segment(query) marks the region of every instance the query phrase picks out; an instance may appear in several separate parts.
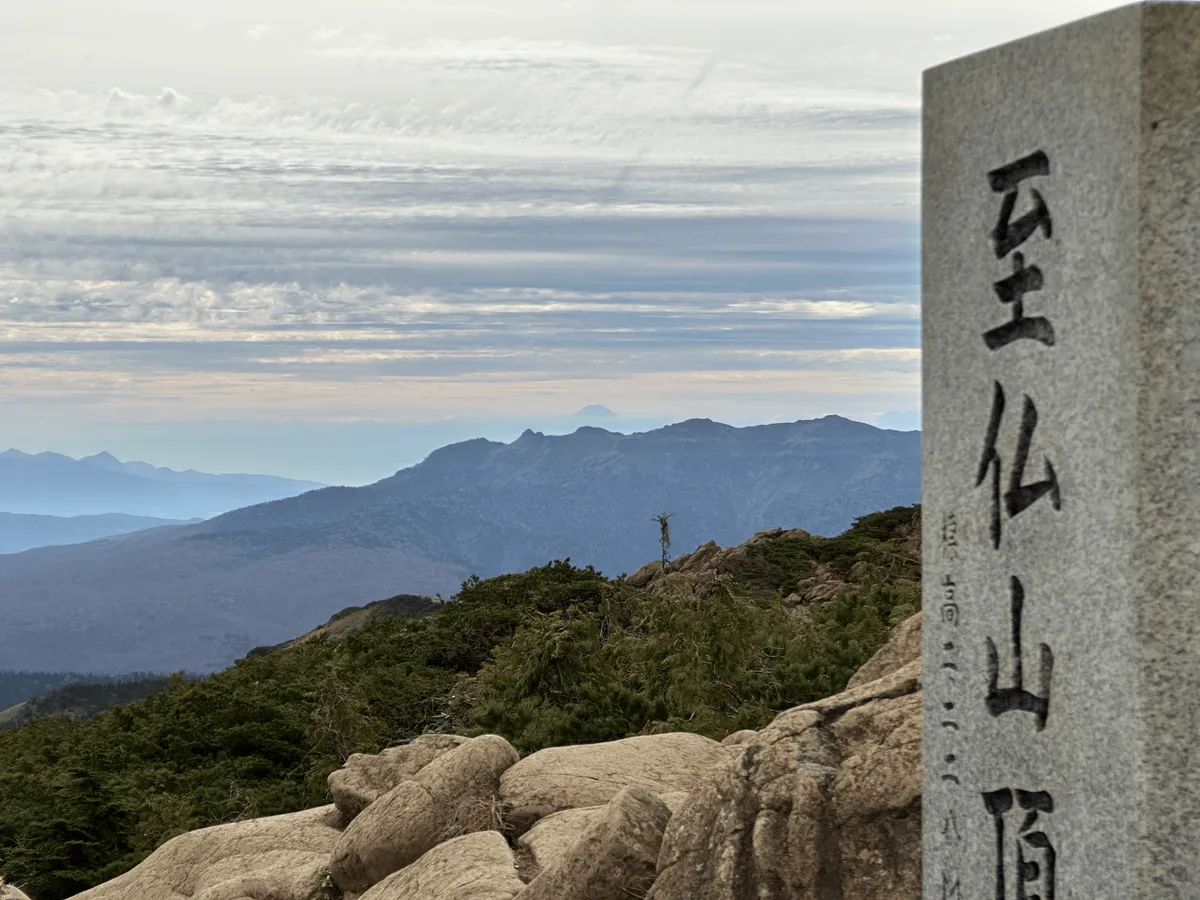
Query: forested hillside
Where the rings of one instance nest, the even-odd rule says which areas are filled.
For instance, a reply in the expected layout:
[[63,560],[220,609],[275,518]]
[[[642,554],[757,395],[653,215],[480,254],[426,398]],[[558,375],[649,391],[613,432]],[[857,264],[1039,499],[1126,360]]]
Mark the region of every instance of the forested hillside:
[[114,706],[138,701],[167,689],[171,683],[167,676],[147,676],[109,681],[73,683],[30,699],[0,711],[0,729],[18,727],[36,719],[54,716],[81,721],[88,719]]
[[150,673],[141,672],[118,676],[90,673],[68,672],[18,671],[0,671],[0,710],[6,709],[30,698],[61,689],[69,685],[84,683],[93,685],[126,683],[156,677]]
[[82,723],[50,718],[0,733],[0,875],[40,900],[62,898],[128,870],[173,835],[218,823],[309,808],[326,802],[326,778],[352,752],[371,752],[426,732],[497,733],[524,753],[550,746],[670,731],[690,731],[717,738],[741,728],[760,728],[782,709],[839,691],[899,622],[920,607],[920,526],[917,507],[899,507],[859,519],[841,536],[823,539],[800,531],[769,531],[727,552],[703,547],[660,574],[649,568],[613,580],[562,559],[520,574],[468,580],[453,600],[421,618],[380,617],[338,637],[328,633],[240,660],[231,668],[195,682],[175,677],[166,691]]

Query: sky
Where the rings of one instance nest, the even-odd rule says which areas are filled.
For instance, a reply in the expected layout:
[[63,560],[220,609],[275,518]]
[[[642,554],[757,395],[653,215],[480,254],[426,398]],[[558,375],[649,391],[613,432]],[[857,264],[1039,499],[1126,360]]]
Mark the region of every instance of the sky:
[[[929,66],[1112,7],[1088,0],[839,0],[338,0],[2,0],[0,21],[0,447],[82,456],[102,451],[181,469],[259,472],[340,484],[366,484],[416,462],[440,445],[476,436],[511,441],[527,427],[558,434],[588,423],[627,433],[699,416],[739,426],[838,415],[886,427],[917,428],[920,402],[919,278],[920,72]],[[575,416],[594,403],[616,416]]]

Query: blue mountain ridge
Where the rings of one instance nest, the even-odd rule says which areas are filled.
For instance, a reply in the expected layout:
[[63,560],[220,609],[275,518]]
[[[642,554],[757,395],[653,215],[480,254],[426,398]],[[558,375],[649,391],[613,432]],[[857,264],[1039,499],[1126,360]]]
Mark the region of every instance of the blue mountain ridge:
[[489,577],[567,558],[615,577],[659,556],[657,513],[670,511],[674,552],[687,552],[710,540],[733,546],[770,527],[801,528],[823,535],[838,534],[860,515],[920,499],[920,432],[887,431],[836,416],[740,429],[701,418],[629,435],[586,426],[564,436],[527,431],[510,444],[478,439],[441,447],[420,463],[368,486],[323,488],[226,512],[199,524],[155,529],[67,547],[49,547],[0,558],[0,583],[6,584],[6,627],[0,634],[0,669],[121,671],[211,671],[229,664],[252,647],[277,643],[309,630],[340,609],[399,594],[453,594],[469,573]]

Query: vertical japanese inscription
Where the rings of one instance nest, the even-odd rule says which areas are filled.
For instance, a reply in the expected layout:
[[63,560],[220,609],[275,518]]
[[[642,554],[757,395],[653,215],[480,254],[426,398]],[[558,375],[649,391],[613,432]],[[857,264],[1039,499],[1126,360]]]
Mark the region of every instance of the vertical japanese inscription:
[[[1046,274],[1040,266],[1027,261],[1026,244],[1040,237],[1043,242],[1053,236],[1053,215],[1040,186],[1051,173],[1051,159],[1040,149],[988,172],[990,190],[1003,195],[997,218],[989,234],[995,259],[1010,257],[1010,270],[992,285],[994,296],[1010,312],[1007,321],[989,322],[981,336],[988,353],[1000,353],[1020,342],[1029,342],[1044,349],[1056,347],[1058,336],[1045,307]],[[982,804],[974,809],[990,817],[995,828],[994,895],[997,900],[1016,900],[1055,900],[1057,855],[1045,826],[1055,807],[1050,790],[1005,786],[981,791]],[[1027,483],[1026,473],[1039,420],[1035,385],[1024,386],[1014,457],[1008,461],[999,449],[1006,410],[1006,387],[995,379],[980,461],[975,474],[975,487],[989,486],[989,537],[993,552],[1001,548],[1005,523],[1037,507],[1061,512],[1062,492],[1055,468],[1048,456],[1042,459],[1044,478]],[[1009,714],[1024,713],[1032,717],[1034,728],[1032,735],[1014,719],[1020,741],[1037,740],[1047,725],[1051,710],[1054,655],[1048,643],[1038,643],[1036,689],[1027,686],[1023,641],[1027,595],[1025,583],[1017,572],[1009,575],[1006,590],[986,590],[992,598],[1007,593],[1008,633],[1004,642],[992,636],[984,637],[987,666],[986,680],[980,682],[982,704],[992,718],[1008,720]],[[1001,684],[1001,643],[1006,643],[1010,665],[1007,684]],[[1026,315],[1026,300],[1038,300],[1038,315]],[[1050,522],[1045,513],[1033,513],[1037,527]],[[1008,780],[999,771],[987,777]]]
[[[944,513],[941,525],[940,546],[942,567],[938,576],[940,595],[937,613],[945,634],[938,673],[945,686],[941,693],[942,700],[937,719],[942,736],[943,755],[940,760],[939,777],[947,789],[957,791],[961,788],[962,742],[959,705],[962,692],[959,645],[963,597],[957,572],[960,545],[959,520],[956,511]],[[956,799],[940,823],[939,831],[943,846],[954,858],[949,866],[942,869],[941,900],[962,900],[960,870],[957,858],[961,851],[963,835],[957,812]]]

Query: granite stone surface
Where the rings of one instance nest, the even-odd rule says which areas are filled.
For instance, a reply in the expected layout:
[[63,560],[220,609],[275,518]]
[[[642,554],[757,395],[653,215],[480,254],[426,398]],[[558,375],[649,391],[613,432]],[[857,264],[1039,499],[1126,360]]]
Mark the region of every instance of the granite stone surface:
[[947,63],[925,73],[923,153],[923,386],[925,895],[930,900],[1200,899],[1200,192],[1200,4],[1142,2]]

